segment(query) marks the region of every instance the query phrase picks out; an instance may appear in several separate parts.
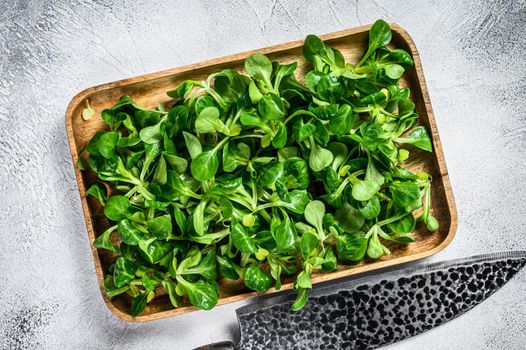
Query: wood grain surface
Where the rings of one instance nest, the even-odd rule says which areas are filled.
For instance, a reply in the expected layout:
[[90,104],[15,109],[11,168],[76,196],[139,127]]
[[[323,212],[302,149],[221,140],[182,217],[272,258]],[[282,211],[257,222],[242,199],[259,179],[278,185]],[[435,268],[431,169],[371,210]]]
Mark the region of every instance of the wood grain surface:
[[[446,247],[454,237],[457,225],[457,213],[442,149],[417,49],[409,35],[399,25],[391,24],[393,35],[391,47],[404,49],[412,55],[415,65],[406,72],[400,81],[401,85],[408,86],[411,91],[411,98],[416,106],[416,111],[420,117],[419,123],[425,125],[431,133],[434,150],[433,154],[411,148],[410,161],[405,164],[412,171],[424,170],[433,177],[431,202],[433,215],[438,219],[441,228],[435,233],[428,232],[422,224],[418,224],[413,235],[417,242],[406,245],[388,245],[392,253],[375,261],[367,260],[355,265],[340,265],[336,272],[313,274],[313,283],[322,282],[419,259],[435,254]],[[71,100],[66,113],[66,126],[72,157],[75,165],[81,151],[96,132],[106,128],[100,116],[100,112],[116,103],[121,95],[129,95],[138,103],[148,107],[155,107],[158,103],[171,101],[165,92],[174,89],[185,79],[204,80],[210,74],[226,68],[242,71],[245,58],[256,52],[266,54],[270,59],[286,63],[294,61],[298,62],[297,76],[302,76],[311,69],[302,56],[302,40],[283,44],[223,57],[181,67],[109,83],[86,89],[78,94]],[[130,297],[122,294],[109,301],[102,287],[104,274],[117,256],[107,251],[99,251],[92,246],[95,238],[110,226],[99,203],[92,197],[86,197],[86,190],[98,179],[90,170],[82,172],[75,168],[76,176],[99,284],[104,300],[111,311],[124,320],[139,322],[153,320],[198,310],[187,302],[186,306],[173,310],[168,297],[161,289],[156,290],[156,296],[141,315],[133,318],[129,313]],[[341,51],[347,62],[358,62],[367,44],[369,25],[319,36],[331,46]],[[246,299],[262,293],[250,291],[244,285],[242,280],[234,281],[224,279],[220,281],[220,305]],[[87,100],[96,113],[89,121],[84,121],[81,116]],[[292,288],[292,278],[284,281],[281,291]],[[277,292],[273,288],[266,293]]]

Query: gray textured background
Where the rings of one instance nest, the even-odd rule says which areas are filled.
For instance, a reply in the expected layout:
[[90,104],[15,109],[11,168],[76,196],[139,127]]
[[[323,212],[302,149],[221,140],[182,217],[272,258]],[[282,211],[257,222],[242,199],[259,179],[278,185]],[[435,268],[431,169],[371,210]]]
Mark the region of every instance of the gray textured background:
[[[126,323],[113,316],[105,306],[99,293],[64,126],[64,115],[67,104],[77,92],[89,86],[247,50],[302,38],[309,33],[326,33],[368,23],[380,18],[399,23],[410,33],[419,49],[458,207],[459,225],[457,236],[449,248],[429,260],[436,260],[507,249],[526,249],[524,226],[526,219],[526,169],[524,148],[526,144],[526,7],[524,1],[358,1],[259,1],[253,0],[216,2],[210,1],[66,1],[3,1],[0,5],[0,273],[3,282],[0,294],[0,348],[183,349],[235,336],[235,304],[144,324]],[[523,349],[526,342],[526,272],[519,276],[483,304],[462,317],[428,333],[390,347],[394,349]]]

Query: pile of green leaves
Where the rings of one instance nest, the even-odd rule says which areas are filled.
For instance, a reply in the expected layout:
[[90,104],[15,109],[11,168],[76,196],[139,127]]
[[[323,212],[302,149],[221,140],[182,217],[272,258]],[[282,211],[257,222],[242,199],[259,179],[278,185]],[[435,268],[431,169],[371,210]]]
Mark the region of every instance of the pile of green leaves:
[[168,94],[174,100],[153,109],[143,107],[127,96],[100,114],[110,130],[97,132],[86,147],[84,160],[103,182],[92,186],[87,193],[98,198],[112,226],[94,240],[95,247],[113,252],[117,257],[103,282],[108,298],[124,293],[131,296],[131,314],[140,314],[157,293],[167,293],[174,308],[188,301],[200,309],[210,309],[219,301],[218,279],[242,279],[248,288],[262,293],[273,286],[280,290],[283,277],[295,277],[294,287],[298,292],[294,310],[304,307],[314,271],[334,272],[340,263],[351,264],[389,254],[386,242],[411,243],[416,221],[415,212],[431,232],[438,229],[438,222],[430,213],[430,177],[425,173],[413,173],[402,166],[413,147],[432,152],[432,145],[424,127],[415,125],[418,119],[408,88],[400,87],[397,81],[414,62],[406,51],[387,49],[392,35],[388,24],[380,20],[372,26],[367,50],[358,64],[345,63],[343,55],[312,34],[307,37],[303,49],[304,57],[314,68],[303,77],[305,86],[295,77],[296,63],[285,64],[270,61],[265,55],[255,54],[245,60],[246,76],[232,69],[211,74],[206,81],[186,80]]

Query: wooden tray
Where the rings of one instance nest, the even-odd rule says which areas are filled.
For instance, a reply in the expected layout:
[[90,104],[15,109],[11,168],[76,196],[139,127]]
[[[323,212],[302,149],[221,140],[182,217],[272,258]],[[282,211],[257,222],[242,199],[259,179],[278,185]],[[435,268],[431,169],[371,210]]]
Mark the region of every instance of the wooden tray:
[[[140,104],[153,107],[160,102],[169,101],[166,91],[174,89],[182,81],[187,79],[202,80],[212,73],[227,68],[242,70],[244,59],[256,52],[266,54],[272,60],[283,62],[298,61],[298,74],[303,74],[311,68],[303,58],[302,53],[303,39],[292,42],[210,60],[182,67],[109,83],[86,89],[75,96],[69,104],[66,114],[66,127],[74,164],[76,164],[80,151],[97,131],[104,129],[105,125],[100,117],[100,112],[116,103],[121,95],[129,95]],[[419,224],[415,233],[417,242],[404,246],[393,247],[392,254],[375,261],[368,261],[352,266],[340,266],[337,271],[313,276],[313,282],[321,282],[419,259],[435,254],[446,247],[454,237],[457,225],[457,214],[442,150],[431,106],[417,49],[409,35],[399,25],[391,24],[393,36],[391,46],[404,49],[412,55],[415,65],[404,74],[400,84],[410,87],[412,99],[416,106],[416,111],[420,117],[420,123],[426,126],[431,133],[435,153],[418,152],[415,148],[411,149],[411,157],[417,161],[407,167],[412,170],[425,170],[433,176],[432,197],[433,214],[440,222],[440,230],[433,234],[427,232]],[[197,309],[189,305],[173,310],[167,295],[157,295],[140,316],[132,317],[129,313],[129,298],[121,295],[110,301],[106,296],[102,287],[104,274],[115,258],[114,254],[104,251],[97,251],[93,246],[94,238],[110,226],[102,211],[102,208],[93,197],[86,198],[86,189],[96,181],[96,175],[89,171],[82,172],[75,168],[79,190],[99,284],[104,299],[109,309],[119,317],[128,321],[148,321],[186,313]],[[340,50],[348,62],[358,62],[367,44],[369,25],[320,36],[331,46]],[[225,304],[249,298],[259,294],[246,289],[241,281],[234,282],[225,280],[220,283],[221,291],[218,305]],[[96,115],[87,122],[80,117],[87,98]],[[292,285],[290,279],[283,284],[282,290],[290,289]]]

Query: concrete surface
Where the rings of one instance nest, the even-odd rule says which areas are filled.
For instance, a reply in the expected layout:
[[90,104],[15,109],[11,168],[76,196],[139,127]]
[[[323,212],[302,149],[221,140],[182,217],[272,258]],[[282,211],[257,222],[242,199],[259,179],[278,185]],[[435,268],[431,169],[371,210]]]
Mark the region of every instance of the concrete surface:
[[[433,261],[491,251],[526,248],[524,225],[526,221],[525,153],[526,139],[526,1],[344,1],[226,0],[222,2],[204,1],[120,1],[42,0],[38,1],[2,0],[0,6],[0,271],[2,281],[0,296],[0,349],[188,349],[206,343],[235,337],[235,311],[241,304],[219,307],[210,312],[198,312],[144,324],[126,323],[113,316],[105,306],[99,293],[64,127],[64,113],[69,100],[79,91],[89,86],[251,49],[302,38],[309,33],[321,34],[372,22],[378,18],[399,23],[411,34],[420,52],[458,206],[459,222],[457,237],[446,250],[429,260]],[[526,272],[522,273],[498,293],[468,314],[428,333],[389,347],[393,349],[524,349],[526,341]]]

